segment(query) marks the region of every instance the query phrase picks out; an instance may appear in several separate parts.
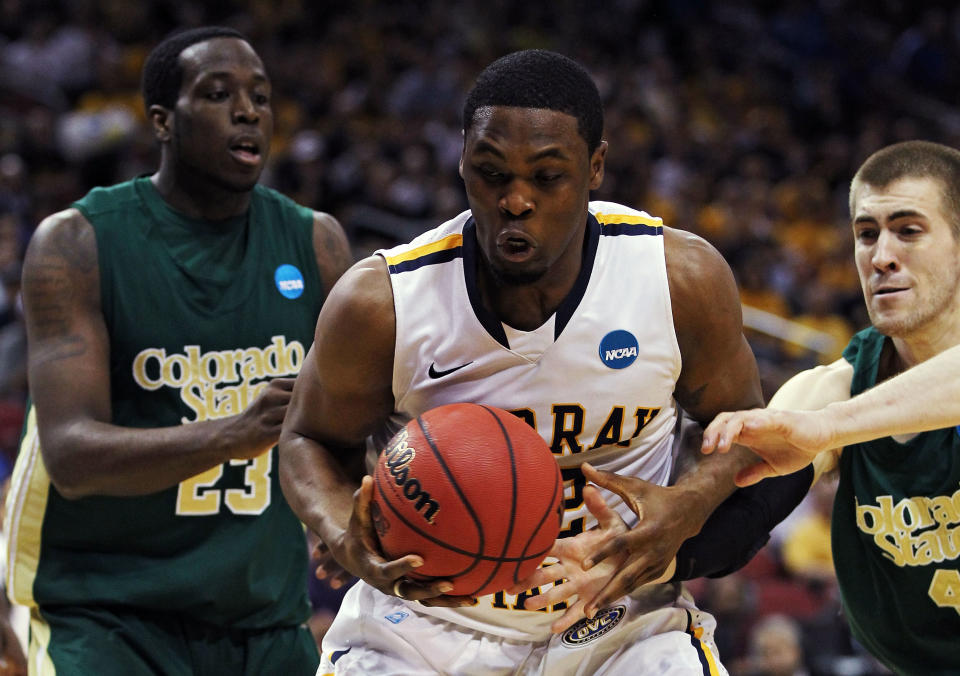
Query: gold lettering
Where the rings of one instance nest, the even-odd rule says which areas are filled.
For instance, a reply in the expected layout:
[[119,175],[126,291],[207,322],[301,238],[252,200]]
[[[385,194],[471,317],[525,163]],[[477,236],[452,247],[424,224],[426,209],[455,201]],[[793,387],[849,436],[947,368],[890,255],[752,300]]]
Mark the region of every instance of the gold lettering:
[[856,504],[856,521],[858,529],[865,534],[872,535],[875,544],[896,566],[922,566],[957,559],[960,555],[960,524],[960,510],[958,504],[959,490],[950,495],[934,496],[920,496],[902,499],[894,506],[892,496],[877,496],[877,506]]
[[165,350],[154,348],[149,348],[138,353],[134,360],[132,369],[134,381],[142,388],[149,391],[154,391],[162,387],[163,383],[162,377],[158,380],[153,380],[148,377],[147,372],[147,362],[152,359],[162,362],[165,358]]
[[195,419],[191,420],[186,417],[181,417],[181,423],[199,422],[209,419],[208,410],[204,393],[205,386],[199,383],[195,383],[186,387],[181,390],[181,399],[196,415]]
[[937,523],[943,525],[960,522],[960,514],[955,507],[953,500],[950,496],[938,496],[933,498],[924,498],[924,499],[932,517]]
[[244,350],[242,360],[242,374],[243,380],[249,381],[263,378],[266,374],[264,364],[263,351],[255,347]]

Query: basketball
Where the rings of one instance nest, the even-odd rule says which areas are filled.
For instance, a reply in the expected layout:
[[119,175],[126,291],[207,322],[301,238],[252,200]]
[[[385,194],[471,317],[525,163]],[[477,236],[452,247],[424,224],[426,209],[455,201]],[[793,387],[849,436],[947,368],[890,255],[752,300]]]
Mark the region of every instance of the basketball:
[[500,591],[531,574],[545,557],[558,535],[562,514],[563,487],[560,470],[548,446],[533,428],[505,410],[485,405],[458,403],[433,408],[412,420],[392,438],[380,454],[374,474],[375,488],[370,510],[383,552],[390,560],[409,554],[420,554],[425,564],[408,577],[416,579],[445,578],[455,584],[449,595],[480,596]]

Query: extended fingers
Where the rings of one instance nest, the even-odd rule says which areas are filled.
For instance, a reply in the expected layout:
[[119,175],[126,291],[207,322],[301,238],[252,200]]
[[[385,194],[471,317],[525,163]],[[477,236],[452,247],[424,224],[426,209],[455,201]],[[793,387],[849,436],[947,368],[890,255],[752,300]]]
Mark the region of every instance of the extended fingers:
[[563,566],[559,564],[549,566],[541,567],[537,569],[527,577],[508,587],[505,591],[510,594],[518,594],[524,591],[536,588],[549,583],[553,583],[564,577],[564,570]]
[[743,418],[735,413],[723,412],[715,417],[703,432],[701,450],[705,454],[710,454],[715,450],[721,453],[726,453],[739,438],[743,428]]
[[560,633],[564,631],[586,616],[584,612],[584,603],[578,600],[566,610],[564,614],[558,619],[551,624],[551,631],[554,633]]
[[653,566],[647,562],[645,558],[641,557],[620,569],[604,587],[585,605],[584,612],[588,617],[592,617],[598,609],[614,602],[645,584],[661,580],[664,574],[663,568],[659,566]]

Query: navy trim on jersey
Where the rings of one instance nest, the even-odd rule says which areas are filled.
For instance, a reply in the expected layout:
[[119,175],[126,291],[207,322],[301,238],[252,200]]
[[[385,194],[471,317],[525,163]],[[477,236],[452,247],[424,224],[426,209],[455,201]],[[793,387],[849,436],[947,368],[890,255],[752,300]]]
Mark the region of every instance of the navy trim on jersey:
[[687,630],[692,646],[696,651],[705,676],[710,676],[715,673],[712,669],[701,641],[694,633],[693,620],[691,613],[687,610],[688,625]]
[[484,307],[481,299],[476,277],[477,265],[477,246],[475,219],[471,216],[464,225],[462,230],[463,236],[462,251],[466,289],[475,315],[487,332],[499,343],[509,349],[509,343],[501,322],[495,315]]
[[561,303],[556,312],[554,341],[556,341],[578,307],[582,299],[588,285],[595,261],[599,241],[599,237],[603,230],[593,214],[588,214],[588,218],[580,272],[574,286]]
[[663,227],[650,225],[643,223],[604,223],[601,229],[601,234],[605,236],[616,236],[620,235],[633,236],[639,235],[662,236]]
[[423,266],[448,262],[462,256],[462,247],[454,247],[454,248],[438,251],[393,265],[388,264],[389,272],[392,274],[415,270]]
[[[498,317],[485,308],[481,300],[476,277],[477,245],[475,221],[471,215],[463,228],[463,245],[464,273],[468,296],[476,316],[486,331],[504,347],[510,348],[502,323]],[[581,268],[575,283],[556,311],[554,341],[558,338],[578,307],[588,286],[595,260],[602,228],[593,214],[588,214]]]

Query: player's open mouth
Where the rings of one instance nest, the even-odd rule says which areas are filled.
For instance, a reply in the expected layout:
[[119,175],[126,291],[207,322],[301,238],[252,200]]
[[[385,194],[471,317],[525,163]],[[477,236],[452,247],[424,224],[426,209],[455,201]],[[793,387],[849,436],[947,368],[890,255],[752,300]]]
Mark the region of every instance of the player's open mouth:
[[501,233],[497,238],[496,243],[497,247],[508,260],[515,261],[524,260],[530,257],[533,253],[535,247],[529,240],[522,236],[512,233]]
[[252,141],[244,140],[231,144],[230,151],[235,160],[243,164],[250,165],[258,165],[261,157],[259,145]]

